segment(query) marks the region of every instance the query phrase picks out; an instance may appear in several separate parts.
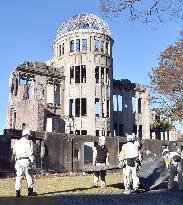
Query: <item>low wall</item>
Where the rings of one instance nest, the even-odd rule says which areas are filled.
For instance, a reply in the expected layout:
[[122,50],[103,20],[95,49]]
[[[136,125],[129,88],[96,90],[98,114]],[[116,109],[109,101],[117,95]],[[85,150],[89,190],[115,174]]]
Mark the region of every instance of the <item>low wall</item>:
[[[34,153],[36,160],[35,165],[38,171],[42,169],[51,172],[61,172],[80,171],[87,167],[91,166],[93,162],[93,152],[92,150],[96,143],[98,143],[98,137],[94,136],[83,136],[63,134],[50,133],[38,132],[33,132],[33,137],[32,137],[34,148]],[[0,156],[1,162],[5,161],[8,163],[8,167],[12,167],[11,158],[11,142],[17,138],[21,135],[21,130],[5,130],[4,135],[0,137]],[[160,157],[164,146],[168,146],[173,151],[175,147],[175,143],[167,141],[153,140],[144,140],[142,143],[142,147],[143,153],[145,158],[152,154]],[[112,165],[117,165],[119,161],[118,160],[118,155],[120,151],[123,144],[127,142],[125,137],[106,137],[106,143],[109,153],[109,163]],[[45,157],[41,159],[42,153],[42,147],[45,147]]]

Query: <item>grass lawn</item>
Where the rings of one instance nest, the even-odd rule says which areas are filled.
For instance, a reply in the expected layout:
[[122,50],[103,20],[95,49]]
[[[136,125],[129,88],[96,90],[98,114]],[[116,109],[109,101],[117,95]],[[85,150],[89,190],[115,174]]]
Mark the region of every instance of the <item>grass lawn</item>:
[[35,178],[35,188],[34,190],[38,193],[38,197],[27,197],[27,189],[26,182],[27,181],[23,180],[22,187],[22,195],[26,197],[18,198],[20,199],[15,198],[15,192],[14,187],[15,183],[15,179],[13,178],[0,179],[0,205],[30,205],[34,204],[39,205],[43,204],[46,205],[64,205],[64,203],[59,200],[55,197],[55,194],[68,193],[81,193],[85,194],[90,193],[96,194],[95,193],[122,192],[122,174],[117,174],[109,174],[106,176],[107,188],[103,189],[99,187],[97,188],[91,188],[93,180],[93,175],[79,176],[56,176],[52,175],[47,177],[44,176],[39,178]]

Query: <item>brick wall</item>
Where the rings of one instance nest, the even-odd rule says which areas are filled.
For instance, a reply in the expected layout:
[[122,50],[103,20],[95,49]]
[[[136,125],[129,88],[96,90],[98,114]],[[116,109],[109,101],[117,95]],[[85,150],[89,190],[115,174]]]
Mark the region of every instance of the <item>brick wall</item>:
[[15,129],[22,129],[22,124],[24,123],[28,125],[29,129],[36,131],[38,130],[43,131],[44,129],[44,106],[36,100],[24,100],[26,101],[22,101],[19,103],[15,104],[10,107],[9,107],[7,115],[7,126],[6,126],[9,130],[10,126],[10,112],[13,107],[16,113],[16,120]]

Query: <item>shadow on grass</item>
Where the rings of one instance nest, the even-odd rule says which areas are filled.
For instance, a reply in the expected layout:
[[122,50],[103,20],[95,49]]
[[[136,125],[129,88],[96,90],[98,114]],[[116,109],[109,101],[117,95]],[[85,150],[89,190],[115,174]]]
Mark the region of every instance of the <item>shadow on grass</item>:
[[108,187],[116,188],[120,189],[124,189],[124,183],[118,183],[116,184],[112,184],[106,186]]
[[49,194],[53,194],[66,193],[70,192],[74,193],[75,192],[89,190],[94,188],[90,187],[88,188],[77,188],[65,190],[59,191],[49,192],[38,194],[38,196],[46,195]]
[[67,204],[63,202],[63,201],[59,199],[59,200],[55,197],[47,196],[49,197],[45,196],[43,197],[38,196],[34,197],[30,197],[24,196],[26,197],[15,198],[17,197],[0,197],[0,205],[67,205]]
[[[55,196],[49,196],[23,197],[19,198],[13,197],[0,197],[0,205],[117,205],[121,204],[130,205],[150,205],[154,204],[169,205],[182,205],[183,203],[183,191],[170,191],[165,190],[161,191],[153,191],[147,192],[140,194],[134,194],[126,195],[121,193],[115,194],[117,193],[98,193],[94,194],[84,193],[77,193],[75,194],[71,193],[65,194],[64,195],[64,191],[63,191],[59,193],[63,193],[63,194],[59,194]],[[117,186],[121,188],[121,185]]]

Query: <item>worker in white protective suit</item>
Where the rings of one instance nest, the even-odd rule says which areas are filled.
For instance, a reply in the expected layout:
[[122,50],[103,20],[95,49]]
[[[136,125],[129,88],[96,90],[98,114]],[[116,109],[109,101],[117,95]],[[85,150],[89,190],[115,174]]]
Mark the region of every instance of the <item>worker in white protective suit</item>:
[[13,154],[15,157],[15,161],[16,161],[15,165],[16,173],[16,184],[15,182],[16,197],[21,197],[21,184],[23,175],[25,175],[27,181],[28,189],[28,196],[35,196],[38,194],[35,192],[33,192],[34,182],[32,176],[32,164],[34,160],[33,152],[33,148],[31,143],[29,139],[28,141],[29,136],[31,136],[31,131],[27,129],[24,129],[22,132],[22,137],[18,140],[15,143],[13,147]]
[[162,157],[164,160],[166,164],[166,166],[169,172],[168,187],[169,190],[172,190],[174,187],[174,179],[177,174],[178,174],[178,178],[179,190],[183,190],[183,186],[182,171],[182,165],[181,161],[182,161],[180,154],[181,153],[175,152],[170,152],[168,148],[165,148],[162,153]]
[[127,138],[127,143],[122,146],[122,149],[119,155],[119,160],[125,160],[126,162],[126,164],[123,169],[124,183],[125,189],[124,193],[126,194],[130,194],[132,190],[131,191],[130,183],[130,179],[132,179],[133,192],[134,191],[138,191],[139,185],[139,178],[137,175],[137,164],[136,160],[140,157],[139,156],[138,146],[133,143],[134,142],[134,138],[132,135],[128,135]]

